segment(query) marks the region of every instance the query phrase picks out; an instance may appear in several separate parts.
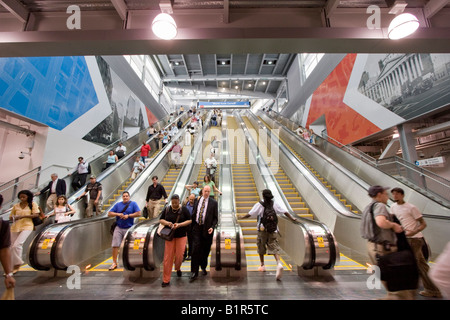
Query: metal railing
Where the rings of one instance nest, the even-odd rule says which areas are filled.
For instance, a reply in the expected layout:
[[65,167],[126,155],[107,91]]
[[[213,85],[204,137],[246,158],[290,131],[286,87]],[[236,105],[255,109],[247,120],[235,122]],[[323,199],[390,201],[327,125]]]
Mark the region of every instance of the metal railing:
[[[396,156],[383,159],[376,159],[356,148],[348,145],[345,145],[323,133],[324,137],[316,136],[316,144],[319,146],[328,143],[332,144],[344,151],[372,166],[416,190],[435,201],[439,202],[444,205],[448,206],[450,202],[450,181],[440,176],[429,170],[419,167],[414,164]],[[275,111],[271,111],[271,115],[292,130],[300,125],[289,119],[287,119]]]
[[[18,177],[0,185],[0,194],[4,197],[3,207],[7,207],[16,200],[17,192],[21,190],[38,190],[43,188],[50,181],[46,180],[50,177],[50,174],[56,171],[55,168],[62,168],[68,171],[67,173],[74,171],[76,167],[68,166],[64,166],[55,164],[43,169],[40,166],[25,173]],[[94,160],[102,156],[114,147],[116,147],[118,142],[122,141],[126,144],[130,144],[127,142],[131,142],[138,145],[142,139],[148,140],[146,133],[149,128],[146,128],[127,140],[119,139],[106,146],[85,160],[89,163]],[[157,124],[165,124],[168,120],[170,116],[169,115],[154,123]],[[41,177],[45,177],[44,183],[39,182]],[[71,188],[68,185],[68,190]],[[59,178],[64,178],[67,176],[61,177]]]

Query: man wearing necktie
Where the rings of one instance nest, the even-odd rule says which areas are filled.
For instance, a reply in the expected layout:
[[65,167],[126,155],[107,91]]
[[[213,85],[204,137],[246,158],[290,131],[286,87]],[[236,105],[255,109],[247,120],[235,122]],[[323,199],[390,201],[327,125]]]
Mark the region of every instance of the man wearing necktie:
[[202,193],[202,197],[195,202],[192,217],[192,226],[193,248],[191,264],[191,281],[194,281],[198,276],[199,267],[201,267],[203,271],[203,275],[207,274],[206,269],[214,233],[218,220],[218,206],[216,201],[209,197],[211,191],[210,186],[205,186]]

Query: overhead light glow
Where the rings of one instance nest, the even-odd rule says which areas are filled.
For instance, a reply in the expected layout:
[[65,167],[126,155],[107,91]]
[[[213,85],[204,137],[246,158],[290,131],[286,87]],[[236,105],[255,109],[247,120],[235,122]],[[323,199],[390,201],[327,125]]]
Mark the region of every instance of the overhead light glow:
[[159,38],[166,40],[170,40],[175,38],[177,34],[177,26],[174,20],[169,14],[165,13],[159,13],[155,18],[152,23],[152,30],[155,35]]
[[419,26],[419,22],[417,18],[413,15],[409,13],[403,13],[394,18],[391,22],[388,28],[388,38],[395,40],[400,39],[408,36],[415,32]]

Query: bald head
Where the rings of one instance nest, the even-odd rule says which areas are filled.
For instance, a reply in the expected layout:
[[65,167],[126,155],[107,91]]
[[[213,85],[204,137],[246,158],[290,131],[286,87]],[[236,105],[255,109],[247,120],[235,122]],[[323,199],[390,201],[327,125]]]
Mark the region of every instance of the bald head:
[[206,185],[203,189],[202,195],[205,199],[209,197],[211,192],[211,187],[208,185]]

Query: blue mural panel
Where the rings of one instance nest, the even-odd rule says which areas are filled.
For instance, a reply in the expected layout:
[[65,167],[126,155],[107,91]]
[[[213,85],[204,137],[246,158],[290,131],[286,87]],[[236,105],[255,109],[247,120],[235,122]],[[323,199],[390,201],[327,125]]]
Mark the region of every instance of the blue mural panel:
[[42,57],[20,58],[0,58],[0,107],[14,112],[47,125],[55,129],[61,130],[92,108],[97,105],[99,101],[84,57],[80,56],[73,57]]

